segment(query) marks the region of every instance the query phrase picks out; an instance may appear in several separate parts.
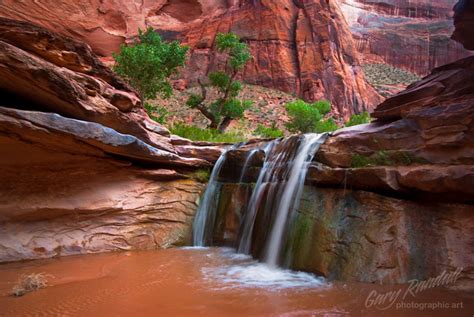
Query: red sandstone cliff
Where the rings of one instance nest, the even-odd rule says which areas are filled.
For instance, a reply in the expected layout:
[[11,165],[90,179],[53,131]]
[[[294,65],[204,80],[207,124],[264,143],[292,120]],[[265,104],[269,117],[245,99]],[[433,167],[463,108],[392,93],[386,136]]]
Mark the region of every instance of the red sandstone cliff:
[[434,68],[457,60],[472,54],[450,38],[454,29],[453,22],[453,7],[457,0],[421,0],[417,1],[399,0],[380,0],[376,1],[354,0],[338,0],[342,10],[357,44],[357,48],[367,63],[385,63],[414,72],[421,75],[426,75]]
[[0,170],[0,262],[14,260],[106,251],[164,247],[185,241],[190,235],[189,230],[200,193],[204,185],[183,175],[196,168],[212,165],[205,158],[211,161],[221,153],[218,147],[207,146],[203,148],[170,137],[167,130],[150,119],[142,107],[135,92],[105,67],[86,45],[29,23],[0,18]]
[[193,0],[145,1],[141,4],[113,0],[100,1],[94,0],[77,2],[71,1],[43,1],[39,3],[32,1],[19,1],[5,0],[0,6],[0,15],[17,19],[28,20],[82,40],[90,44],[94,51],[107,57],[125,41],[133,40],[139,27],[152,26],[166,38],[171,39],[177,38],[191,46],[191,56],[184,76],[191,82],[219,65],[219,58],[212,54],[213,41],[216,33],[231,31],[236,33],[249,43],[254,57],[245,69],[243,76],[246,82],[278,89],[301,96],[308,100],[327,98],[332,101],[335,111],[347,117],[352,113],[370,109],[381,100],[370,85],[366,83],[355,46],[338,5],[334,1],[312,0],[280,0],[276,1],[262,0],[249,1]]

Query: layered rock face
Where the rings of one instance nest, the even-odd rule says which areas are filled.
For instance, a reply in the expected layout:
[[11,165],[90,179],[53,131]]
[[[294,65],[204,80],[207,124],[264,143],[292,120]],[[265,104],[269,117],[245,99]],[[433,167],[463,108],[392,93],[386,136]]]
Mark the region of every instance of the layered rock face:
[[1,18],[0,23],[0,88],[2,95],[0,103],[0,262],[16,260],[105,251],[155,248],[188,243],[193,216],[203,185],[185,176],[197,168],[207,168],[223,150],[219,147],[206,144],[206,159],[196,158],[202,153],[201,145],[170,137],[167,130],[150,119],[141,105],[136,93],[105,67],[86,45],[31,24]]
[[[461,277],[454,287],[474,290],[474,216],[472,212],[474,203],[474,57],[469,57],[436,69],[428,76],[377,106],[372,115],[376,120],[371,123],[338,130],[323,144],[309,168],[299,207],[287,219],[285,256],[288,265],[292,268],[309,271],[337,280],[389,283],[404,283],[414,279],[422,280],[462,268]],[[253,144],[229,152],[226,173],[221,175],[222,188],[215,223],[213,241],[218,244],[235,246],[239,236],[239,226],[246,212],[255,181],[264,159],[263,144]],[[268,222],[275,218],[275,211],[265,208],[256,211],[252,241],[252,253],[259,258],[265,254],[264,243],[268,234]],[[465,5],[458,8],[454,23],[461,28],[454,37],[467,47],[473,44],[466,30],[471,24],[473,6]],[[246,165],[247,170],[242,180],[239,172]],[[247,161],[249,151],[253,151],[251,159]]]
[[[299,208],[290,218],[285,234],[292,248],[286,249],[290,267],[313,272],[337,280],[391,283],[403,283],[413,279],[424,279],[436,276],[446,270],[450,272],[462,267],[461,279],[456,287],[474,290],[474,237],[471,232],[474,228],[473,200],[474,192],[474,57],[469,57],[436,69],[428,76],[378,106],[373,113],[374,122],[339,130],[329,137],[321,147],[309,169]],[[256,175],[262,166],[264,151],[254,152],[251,160],[247,161],[248,153],[257,145],[247,145],[228,154],[228,170],[239,171],[246,163],[248,170],[243,182],[237,182],[240,172],[226,173],[220,177],[223,184],[213,239],[218,244],[235,245],[239,234],[239,225],[247,210],[247,204]],[[256,256],[262,256],[268,221],[274,217],[266,210],[259,210],[256,217],[252,253]],[[460,39],[464,45],[470,45],[470,37]],[[467,22],[460,19],[456,20],[457,26]]]
[[474,2],[471,0],[461,0],[456,3],[455,10],[454,22],[455,26],[455,30],[453,34],[453,39],[463,44],[465,48],[470,50],[474,50],[474,40],[471,33],[474,28]]
[[[382,277],[395,281],[434,276],[446,269],[453,271],[458,267],[463,267],[462,287],[474,289],[473,247],[474,237],[471,233],[474,225],[473,205],[474,163],[474,56],[437,69],[429,76],[378,106],[373,114],[377,119],[374,123],[342,130],[329,139],[322,147],[307,181],[319,187],[344,188],[335,191],[334,196],[342,196],[349,191],[350,198],[343,198],[338,208],[349,206],[350,210],[363,210],[361,219],[348,214],[346,220],[339,219],[349,226],[343,234],[342,240],[366,240],[367,245],[362,244],[342,248],[340,255],[350,257],[350,252],[357,252],[360,257],[360,268],[368,267],[366,279],[373,271],[379,281]],[[329,255],[321,258],[317,268],[324,268],[328,260],[344,275],[354,267],[346,266]],[[356,233],[349,228],[360,220],[364,221],[364,228]],[[328,241],[339,241],[333,231]],[[376,216],[374,232],[371,228],[372,216]],[[367,194],[368,190],[378,194]],[[361,245],[364,251],[358,252]]]
[[243,76],[249,83],[275,88],[302,96],[307,100],[316,100],[322,98],[327,98],[332,101],[335,111],[344,116],[367,109],[376,104],[380,99],[370,86],[366,84],[357,54],[345,21],[338,7],[333,2],[317,1],[241,1],[238,6],[233,6],[223,15],[204,20],[199,26],[186,33],[184,41],[192,46],[190,66],[188,79],[193,80],[216,68],[220,64],[219,57],[212,54],[211,49],[216,32],[234,32],[249,43],[254,58],[245,68]]
[[216,32],[234,32],[250,45],[253,57],[244,70],[243,77],[246,82],[277,89],[298,95],[308,100],[326,98],[332,101],[335,112],[346,117],[353,113],[372,109],[381,99],[370,85],[366,83],[349,29],[339,8],[335,2],[318,0],[292,1],[288,0],[270,1],[264,0],[254,1],[186,0],[153,1],[146,1],[140,4],[116,1],[63,2],[59,5],[49,0],[40,4],[33,2],[4,1],[0,6],[4,16],[33,21],[83,40],[91,45],[94,51],[106,56],[118,50],[120,43],[133,40],[139,27],[151,26],[168,39],[179,39],[191,47],[189,63],[183,75],[190,85],[198,78],[221,66],[221,59],[212,52]]
[[[474,257],[472,250],[473,238],[471,233],[474,228],[472,205],[455,203],[441,203],[401,199],[370,191],[314,186],[314,184],[304,187],[299,208],[292,215],[284,235],[290,248],[285,249],[284,256],[289,267],[298,270],[312,272],[332,280],[390,284],[397,283],[405,283],[413,279],[423,280],[438,275],[444,271],[452,272],[459,268],[463,268],[460,282],[455,287],[474,290],[472,261]],[[239,225],[247,211],[246,206],[252,191],[252,185],[233,183],[231,177],[223,180],[214,232],[213,244],[235,247],[239,236]],[[268,217],[263,210],[258,210],[253,236],[253,246],[252,253],[255,257],[264,259],[265,249],[265,238],[268,233]]]
[[453,7],[456,2],[455,0],[417,1],[395,0],[367,1],[363,0],[339,0],[340,6],[349,25],[358,49],[367,63],[387,63],[394,66],[411,71],[420,75],[426,75],[434,68],[457,60],[472,54],[450,38],[454,29],[453,22]]

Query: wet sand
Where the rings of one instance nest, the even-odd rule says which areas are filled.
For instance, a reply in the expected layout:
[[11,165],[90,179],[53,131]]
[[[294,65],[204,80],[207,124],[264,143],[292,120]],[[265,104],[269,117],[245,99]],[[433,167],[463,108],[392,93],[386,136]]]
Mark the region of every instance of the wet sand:
[[[381,310],[389,305],[389,300],[378,306],[366,307],[367,297],[373,290],[380,294],[406,288],[400,285],[381,287],[373,284],[353,283],[330,283],[307,274],[299,274],[272,269],[235,254],[226,249],[172,249],[168,250],[113,253],[4,264],[0,266],[0,316],[51,316],[241,316],[451,316],[474,316],[474,294],[437,288],[428,290],[402,301],[398,299],[388,310]],[[50,274],[49,287],[17,298],[8,295],[18,277],[23,274],[40,273]],[[406,306],[413,302],[449,304],[456,307],[440,307],[436,309],[407,307],[401,308],[401,301]]]

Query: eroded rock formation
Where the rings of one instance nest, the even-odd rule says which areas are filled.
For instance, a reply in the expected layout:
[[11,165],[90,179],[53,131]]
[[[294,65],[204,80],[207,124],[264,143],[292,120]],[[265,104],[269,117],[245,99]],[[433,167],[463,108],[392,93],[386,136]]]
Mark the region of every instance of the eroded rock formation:
[[338,0],[355,40],[357,48],[362,54],[364,61],[368,63],[385,63],[414,72],[421,75],[426,75],[434,68],[457,60],[472,54],[450,38],[454,29],[453,22],[453,10],[456,0],[422,0],[416,1],[394,0],[367,1],[363,0]]
[[[458,268],[464,269],[457,287],[474,289],[474,255],[473,244],[474,216],[471,211],[474,203],[474,113],[473,100],[474,56],[433,71],[432,75],[378,106],[373,115],[379,119],[372,123],[340,130],[330,137],[321,147],[309,170],[299,208],[288,220],[285,236],[291,248],[286,250],[285,256],[291,268],[313,272],[337,280],[389,283],[404,283],[412,279],[424,279],[441,274],[445,270],[454,271]],[[213,242],[219,245],[235,246],[239,236],[239,227],[247,209],[255,178],[262,166],[264,155],[263,151],[254,153],[251,160],[246,160],[249,150],[254,150],[256,145],[247,145],[229,153],[220,180],[222,185],[214,230]],[[252,255],[264,259],[268,222],[274,220],[276,209],[258,208],[252,238]],[[243,182],[238,182],[244,163],[249,165]]]
[[326,98],[332,101],[335,112],[346,117],[355,112],[373,108],[381,99],[370,85],[366,83],[355,46],[341,11],[335,2],[319,0],[292,1],[288,0],[270,1],[265,0],[251,1],[190,0],[148,1],[138,4],[121,1],[89,1],[85,3],[64,1],[59,5],[53,1],[44,1],[40,4],[32,1],[19,2],[6,0],[0,5],[1,15],[18,19],[33,21],[49,28],[80,39],[90,44],[94,51],[106,56],[118,50],[120,44],[126,41],[133,41],[139,27],[151,26],[168,39],[179,39],[191,47],[189,63],[183,75],[189,84],[195,83],[196,79],[219,67],[221,60],[212,51],[216,32],[234,32],[250,45],[254,57],[244,70],[243,77],[246,82],[278,89],[301,96],[308,100]]
[[471,0],[461,0],[456,3],[455,9],[454,22],[455,26],[455,30],[453,34],[453,39],[463,44],[465,48],[470,50],[474,50],[474,40],[471,33],[474,28],[474,2]]
[[[342,129],[332,134],[321,147],[310,167],[300,206],[292,216],[285,234],[292,248],[285,251],[291,267],[314,272],[338,280],[390,283],[403,283],[413,279],[425,279],[442,273],[462,268],[461,280],[456,287],[474,290],[474,237],[472,233],[474,226],[474,186],[474,57],[469,57],[436,69],[428,76],[376,107],[373,116],[376,120],[371,123]],[[235,182],[242,167],[248,154],[257,145],[246,145],[228,154],[228,172],[221,175],[222,188],[213,240],[220,244],[235,245],[239,232],[239,225],[247,209],[247,204],[256,175],[262,166],[264,151],[257,151],[247,163],[249,167],[243,184]],[[267,233],[266,224],[274,217],[268,209],[257,211],[253,236],[252,253],[258,257],[264,254],[264,243]],[[469,19],[463,21],[460,17],[469,17],[468,10],[456,17],[456,25],[469,25]],[[457,39],[467,46],[471,44],[471,37],[463,37],[460,32]]]
[[203,184],[190,178],[189,173],[198,168],[208,168],[223,149],[219,146],[205,145],[206,159],[198,158],[202,154],[201,145],[184,140],[179,145],[166,129],[150,119],[141,105],[136,93],[105,67],[86,45],[29,23],[0,18],[0,25],[0,133],[0,262],[94,252],[166,247],[172,245],[189,243],[191,224]]

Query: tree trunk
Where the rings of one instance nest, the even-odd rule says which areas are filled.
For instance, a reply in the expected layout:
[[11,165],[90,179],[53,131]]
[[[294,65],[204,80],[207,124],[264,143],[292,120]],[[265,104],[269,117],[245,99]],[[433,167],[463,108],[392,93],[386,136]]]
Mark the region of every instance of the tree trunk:
[[208,127],[210,129],[218,129],[218,123],[214,121],[211,121],[211,122]]
[[233,119],[229,117],[225,117],[221,123],[218,128],[220,132],[224,132],[227,128]]

